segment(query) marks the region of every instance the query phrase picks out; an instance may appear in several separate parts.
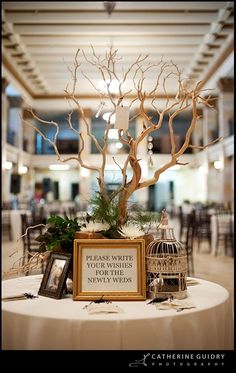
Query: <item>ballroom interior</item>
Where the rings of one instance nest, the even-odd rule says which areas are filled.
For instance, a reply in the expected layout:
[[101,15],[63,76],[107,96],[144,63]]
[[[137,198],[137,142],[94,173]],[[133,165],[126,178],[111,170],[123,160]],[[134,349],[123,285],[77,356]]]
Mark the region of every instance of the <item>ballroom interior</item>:
[[[197,123],[191,135],[191,144],[174,165],[161,174],[156,183],[135,191],[128,202],[154,214],[166,209],[177,239],[182,242],[189,254],[188,276],[214,282],[226,288],[233,303],[234,251],[234,42],[234,2],[34,2],[21,2],[7,1],[2,3],[2,228],[2,279],[20,276],[19,274],[5,275],[25,251],[25,243],[21,237],[28,226],[45,222],[48,217],[55,215],[81,218],[91,212],[90,199],[99,189],[97,168],[101,167],[104,158],[100,147],[109,118],[111,125],[107,138],[107,154],[104,172],[104,183],[110,194],[124,181],[122,172],[129,150],[127,143],[120,138],[112,125],[113,103],[119,98],[127,105],[128,100],[133,100],[129,115],[129,138],[137,138],[145,129],[149,120],[157,120],[157,114],[181,96],[177,96],[178,72],[190,88],[198,84],[201,88],[201,98],[197,107]],[[154,131],[138,145],[137,156],[143,180],[150,180],[156,171],[169,161],[173,149],[167,120],[159,131]],[[172,65],[178,71],[158,86],[155,104],[150,93],[145,102],[146,118],[139,114],[142,108],[135,95],[141,85],[148,93],[157,78],[156,68],[160,70],[164,63]],[[187,109],[175,118],[173,140],[177,149],[181,148],[186,139],[187,129],[192,119],[192,112]],[[118,68],[108,82],[101,73],[103,63],[110,50]],[[194,213],[194,233],[189,242],[189,218]],[[80,105],[76,105],[68,99],[67,92],[71,89]],[[131,162],[126,166],[127,178],[132,178],[133,168]],[[134,79],[141,71],[146,77],[135,86]],[[126,73],[135,64],[137,69],[134,78]],[[122,78],[126,94],[121,99],[120,90]],[[151,227],[154,238],[158,221]],[[141,67],[142,56],[145,60],[146,69]],[[82,154],[84,168],[77,159]],[[26,274],[40,273],[40,269]],[[98,145],[92,140],[93,135],[98,141]],[[200,105],[210,96],[206,105]],[[28,217],[28,225],[22,216]],[[55,153],[55,143],[59,156]]]

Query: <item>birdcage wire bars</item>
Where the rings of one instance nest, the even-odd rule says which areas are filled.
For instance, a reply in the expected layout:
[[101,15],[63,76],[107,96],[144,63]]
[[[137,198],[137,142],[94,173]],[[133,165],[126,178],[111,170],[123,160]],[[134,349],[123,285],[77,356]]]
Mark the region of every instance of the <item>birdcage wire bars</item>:
[[162,212],[161,222],[157,229],[157,238],[148,245],[146,253],[147,287],[147,298],[152,299],[157,297],[164,298],[172,296],[177,299],[181,299],[186,298],[187,294],[186,280],[187,276],[187,256],[186,251],[180,242],[176,240],[174,233],[174,229],[168,225],[167,215],[165,209]]

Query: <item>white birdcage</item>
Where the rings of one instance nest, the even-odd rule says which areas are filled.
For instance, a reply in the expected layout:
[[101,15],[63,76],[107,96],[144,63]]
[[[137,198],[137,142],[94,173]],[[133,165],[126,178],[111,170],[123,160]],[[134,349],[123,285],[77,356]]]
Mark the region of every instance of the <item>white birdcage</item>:
[[161,215],[161,222],[157,228],[157,238],[148,245],[146,253],[147,286],[147,298],[152,299],[157,297],[164,298],[172,296],[177,299],[184,299],[187,295],[186,279],[187,273],[187,256],[186,251],[180,242],[175,239],[173,228],[168,225],[168,218],[165,208]]

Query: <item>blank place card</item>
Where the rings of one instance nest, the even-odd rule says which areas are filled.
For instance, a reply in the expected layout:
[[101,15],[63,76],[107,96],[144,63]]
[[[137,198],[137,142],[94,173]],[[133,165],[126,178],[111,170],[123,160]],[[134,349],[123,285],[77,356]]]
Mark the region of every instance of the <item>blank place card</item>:
[[116,112],[114,128],[117,129],[128,130],[129,124],[129,106],[117,106],[116,108]]

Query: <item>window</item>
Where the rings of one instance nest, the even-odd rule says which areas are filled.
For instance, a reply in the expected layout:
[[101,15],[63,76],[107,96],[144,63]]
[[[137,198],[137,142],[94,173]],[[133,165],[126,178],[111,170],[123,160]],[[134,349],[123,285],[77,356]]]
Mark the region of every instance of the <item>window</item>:
[[[109,132],[108,149],[108,154],[121,154],[128,153],[129,149],[129,147],[128,146],[121,143],[118,138],[118,131],[111,128]],[[93,118],[92,121],[92,132],[93,134],[97,139],[100,145],[103,146],[103,139],[105,128],[106,121],[101,118]],[[136,137],[135,121],[132,121],[129,126],[129,132],[132,137]],[[91,141],[91,154],[95,154],[99,153],[93,141]]]
[[[78,151],[78,143],[79,141],[78,134],[76,133],[70,128],[67,120],[68,114],[67,112],[59,113],[52,112],[50,113],[37,113],[37,116],[48,121],[52,121],[56,122],[59,126],[59,133],[57,139],[57,145],[58,149],[61,154],[76,154]],[[36,145],[35,146],[35,154],[55,154],[54,149],[49,142],[45,141],[40,134],[36,133],[35,138]],[[51,124],[45,124],[38,121],[35,123],[40,130],[47,137],[53,142],[56,131],[55,125]],[[72,119],[71,121],[74,129],[79,130],[78,121],[78,115],[75,111],[72,115]]]
[[[153,138],[152,143],[153,141],[153,153],[155,154],[159,153],[164,154],[170,154],[171,150],[170,138],[168,124],[168,116],[165,116],[161,128],[155,131],[150,134]],[[189,128],[191,121],[191,114],[187,115],[186,116],[186,112],[185,115],[178,115],[174,120],[173,124],[175,141],[176,147],[176,151],[178,151],[184,143],[187,130]],[[154,123],[157,123],[158,119],[156,114],[151,113],[150,116],[153,116]],[[184,153],[192,153],[192,149],[188,148]]]

